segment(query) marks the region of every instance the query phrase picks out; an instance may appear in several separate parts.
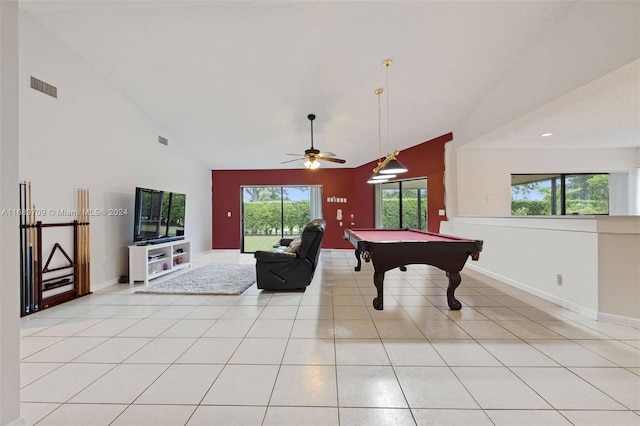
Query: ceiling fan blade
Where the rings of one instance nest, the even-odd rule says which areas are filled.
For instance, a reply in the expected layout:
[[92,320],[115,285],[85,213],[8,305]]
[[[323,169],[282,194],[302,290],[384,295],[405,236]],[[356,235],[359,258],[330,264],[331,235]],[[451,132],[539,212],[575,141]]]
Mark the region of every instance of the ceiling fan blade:
[[331,152],[319,152],[321,153],[317,154],[318,156],[325,157],[334,157],[337,155]]
[[299,157],[303,157],[304,155],[305,154],[300,154],[286,153],[285,155],[295,156]]
[[316,159],[324,161],[326,161],[343,164],[347,161],[346,160],[337,158],[327,157],[316,157]]
[[291,160],[281,162],[280,164],[283,164],[292,162],[301,160],[305,160],[307,158],[303,157],[300,157],[302,158],[298,158]]

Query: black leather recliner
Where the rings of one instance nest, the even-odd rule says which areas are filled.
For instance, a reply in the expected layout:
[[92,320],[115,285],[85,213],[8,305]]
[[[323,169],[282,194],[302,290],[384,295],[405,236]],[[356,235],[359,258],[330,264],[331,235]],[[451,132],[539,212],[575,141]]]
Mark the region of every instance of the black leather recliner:
[[295,253],[286,253],[279,251],[257,251],[254,255],[256,262],[257,288],[261,289],[274,290],[304,289],[311,283],[319,258],[326,222],[321,219],[316,219],[305,226],[301,235],[300,245]]

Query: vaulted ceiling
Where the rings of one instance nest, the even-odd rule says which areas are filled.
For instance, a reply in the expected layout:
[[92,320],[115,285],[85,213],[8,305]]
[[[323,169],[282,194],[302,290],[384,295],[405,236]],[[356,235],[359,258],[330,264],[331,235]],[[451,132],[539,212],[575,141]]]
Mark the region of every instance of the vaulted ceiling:
[[[261,169],[301,167],[300,163],[279,164],[292,158],[284,153],[301,153],[310,146],[309,112],[317,115],[314,125],[314,146],[348,160],[344,165],[328,164],[324,167],[355,167],[378,158],[378,104],[374,89],[382,86],[382,151],[407,148],[453,130],[573,4],[568,1],[439,1],[409,2],[253,1],[21,1],[21,8],[167,131],[164,136],[190,150],[212,169]],[[475,146],[507,147],[528,121],[501,130]],[[559,122],[567,106],[591,96],[586,91],[529,118],[535,120],[547,119],[549,110]],[[608,109],[604,103],[619,87],[611,80],[613,93],[601,91],[601,98],[590,110],[591,115]],[[625,101],[632,107],[626,118],[637,107],[637,92]],[[387,71],[381,61],[391,57],[393,64]],[[622,84],[633,84],[628,75],[621,77]],[[387,140],[387,101],[389,127]],[[583,124],[594,120],[581,118]]]

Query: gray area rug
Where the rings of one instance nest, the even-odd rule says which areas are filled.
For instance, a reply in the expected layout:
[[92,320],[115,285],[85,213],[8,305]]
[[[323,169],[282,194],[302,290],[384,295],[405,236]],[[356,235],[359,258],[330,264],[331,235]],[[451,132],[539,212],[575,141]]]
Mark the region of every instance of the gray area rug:
[[254,283],[256,282],[256,274],[255,265],[241,264],[212,264],[210,265],[201,267],[179,275],[173,278],[156,282],[151,280],[146,288],[136,291],[136,293],[175,294],[199,294],[222,295],[234,295],[241,294]]

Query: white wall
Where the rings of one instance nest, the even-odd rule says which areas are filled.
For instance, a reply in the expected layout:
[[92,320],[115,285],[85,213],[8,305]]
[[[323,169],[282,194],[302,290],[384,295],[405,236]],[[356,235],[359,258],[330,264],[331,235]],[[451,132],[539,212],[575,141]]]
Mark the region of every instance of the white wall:
[[[20,40],[20,180],[32,182],[33,202],[38,209],[77,209],[76,188],[89,188],[91,209],[128,209],[128,216],[96,216],[91,219],[91,269],[92,289],[115,282],[118,276],[127,273],[128,246],[133,238],[134,191],[136,186],[180,192],[187,195],[185,235],[190,239],[195,253],[203,252],[211,248],[211,185],[210,170],[182,146],[178,140],[165,132],[161,124],[153,121],[105,80],[99,72],[89,67],[24,13],[21,17]],[[55,99],[29,88],[30,75],[58,87],[58,98]],[[75,218],[57,214],[39,218],[45,222],[68,222]],[[159,145],[158,136],[168,137],[170,146]]]
[[[440,232],[484,241],[483,249],[478,262],[468,262],[466,267],[478,270],[499,280],[592,318],[637,327],[640,323],[640,216],[492,217],[466,217],[454,218],[441,224]],[[562,285],[558,285],[557,274],[562,275]]]
[[[19,242],[18,238],[19,220],[17,216],[9,215],[1,215],[0,223],[0,305],[0,425],[23,425],[24,421],[20,419],[19,392],[20,381],[19,370],[19,317],[20,313],[19,282]],[[18,76],[18,1],[0,1],[0,209],[12,209],[17,207],[18,197],[18,114],[18,92],[16,84]]]
[[[468,267],[479,270],[492,277],[543,298],[596,319],[598,310],[598,240],[594,219],[568,217],[560,218],[524,218],[520,217],[500,218],[481,218],[459,217],[441,224],[441,232],[485,241],[479,262],[467,263]],[[563,286],[557,285],[557,274],[563,275]]]
[[[555,100],[640,58],[640,2],[626,1],[595,1],[591,2],[574,2],[543,38],[536,43],[513,68],[453,129],[454,138],[450,152],[445,152],[447,216],[451,217],[462,215],[510,215],[507,190],[510,173],[520,172],[537,173],[548,171],[557,172],[578,171],[589,172],[606,171],[629,172],[630,214],[640,214],[640,197],[636,195],[640,188],[640,151],[615,150],[597,152],[586,150],[564,151],[491,151],[484,153],[477,151],[465,151],[461,148],[479,138],[526,115]],[[477,161],[470,160],[477,155]]]
[[630,176],[629,191],[639,191],[633,177],[637,168],[637,148],[621,149],[565,150],[481,150],[460,148],[456,150],[457,164],[457,207],[459,216],[511,216],[511,174],[543,173],[618,172],[628,172]]
[[640,57],[640,1],[578,1],[573,4],[548,33],[532,47],[522,59],[454,130],[455,144],[459,147],[495,129],[627,64]]

